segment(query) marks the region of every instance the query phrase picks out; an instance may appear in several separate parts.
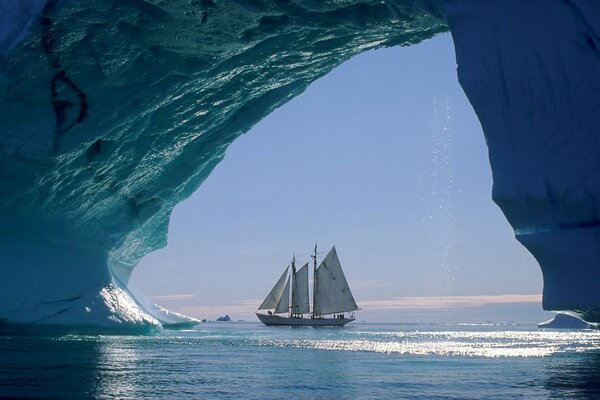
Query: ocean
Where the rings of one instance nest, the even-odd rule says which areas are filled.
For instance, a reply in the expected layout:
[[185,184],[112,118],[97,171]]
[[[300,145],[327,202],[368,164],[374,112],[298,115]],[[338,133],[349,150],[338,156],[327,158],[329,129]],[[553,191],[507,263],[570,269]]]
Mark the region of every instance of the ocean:
[[257,322],[233,323],[201,323],[193,330],[163,332],[153,336],[94,336],[0,337],[0,398],[87,399],[531,399],[600,398],[600,331],[577,331],[538,330],[535,325],[463,324],[433,325],[422,324],[404,325],[353,323],[345,328],[308,328],[266,327]]

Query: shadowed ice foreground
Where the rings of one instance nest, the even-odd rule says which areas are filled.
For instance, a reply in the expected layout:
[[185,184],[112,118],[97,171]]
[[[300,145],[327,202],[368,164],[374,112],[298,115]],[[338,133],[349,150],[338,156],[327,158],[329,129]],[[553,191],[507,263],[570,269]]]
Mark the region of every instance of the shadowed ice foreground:
[[515,230],[517,239],[535,255],[544,273],[544,308],[577,312],[589,321],[600,322],[600,292],[594,287],[600,275],[599,233],[600,174],[597,106],[600,102],[600,6],[592,1],[444,0],[333,1],[313,0],[158,1],[128,0],[101,1],[7,0],[0,3],[0,263],[0,331],[21,332],[52,329],[75,332],[151,332],[162,327],[190,326],[197,321],[162,309],[127,288],[130,273],[143,255],[166,244],[168,218],[174,206],[193,192],[222,158],[228,145],[273,110],[303,92],[310,83],[354,55],[375,48],[416,44],[450,28],[456,47],[459,80],[482,123],[489,149],[494,180],[493,197]]

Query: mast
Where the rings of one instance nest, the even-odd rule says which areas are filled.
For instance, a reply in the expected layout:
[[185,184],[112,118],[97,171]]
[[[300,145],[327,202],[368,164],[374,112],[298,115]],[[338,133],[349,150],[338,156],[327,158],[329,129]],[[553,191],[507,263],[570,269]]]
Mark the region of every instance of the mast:
[[316,307],[316,303],[317,279],[317,244],[315,244],[314,253],[315,254],[310,257],[312,257],[314,262],[313,277],[313,305],[312,318],[314,319],[316,316],[315,311]]
[[294,313],[294,307],[298,307],[294,303],[294,299],[295,295],[294,295],[296,283],[296,278],[295,257],[295,253],[294,253],[292,261],[292,302],[291,306],[289,310],[289,316],[292,317]]

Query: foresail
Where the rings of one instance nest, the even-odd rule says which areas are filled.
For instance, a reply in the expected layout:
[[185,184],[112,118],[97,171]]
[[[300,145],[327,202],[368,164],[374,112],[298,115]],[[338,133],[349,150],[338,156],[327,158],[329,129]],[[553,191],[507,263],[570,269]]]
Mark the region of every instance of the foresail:
[[290,281],[289,277],[284,288],[281,298],[280,298],[275,310],[275,313],[287,313],[289,310],[290,285]]
[[279,303],[283,293],[289,266],[284,272],[258,309],[259,310],[269,309],[273,309],[277,307],[278,303]]
[[308,262],[303,267],[298,270],[293,281],[292,288],[292,307],[293,313],[297,314],[310,313],[309,300],[308,275]]
[[342,312],[354,311],[358,309],[341,267],[335,248],[333,247],[319,266],[316,273],[316,286],[314,303],[315,305],[315,314],[320,315]]

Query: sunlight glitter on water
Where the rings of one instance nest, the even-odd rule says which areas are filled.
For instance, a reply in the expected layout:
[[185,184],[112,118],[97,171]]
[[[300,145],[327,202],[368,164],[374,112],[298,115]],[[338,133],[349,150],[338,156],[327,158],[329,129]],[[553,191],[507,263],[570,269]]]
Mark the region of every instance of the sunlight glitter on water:
[[278,339],[261,341],[260,345],[282,347],[308,348],[324,350],[359,351],[396,354],[480,357],[541,357],[563,352],[577,352],[596,351],[600,350],[600,334],[596,332],[533,332],[529,331],[483,332],[450,332],[352,332],[360,336],[374,336],[378,339],[300,340],[292,340]]
[[578,331],[520,330],[494,331],[480,330],[476,331],[430,330],[425,331],[415,330],[280,330],[213,330],[208,330],[181,332],[178,336],[164,335],[141,337],[102,337],[66,336],[56,340],[92,340],[109,343],[119,342],[123,345],[132,342],[141,341],[163,343],[175,341],[180,345],[195,346],[251,346],[357,352],[363,352],[423,356],[497,357],[542,357],[560,353],[600,351],[600,331]]

